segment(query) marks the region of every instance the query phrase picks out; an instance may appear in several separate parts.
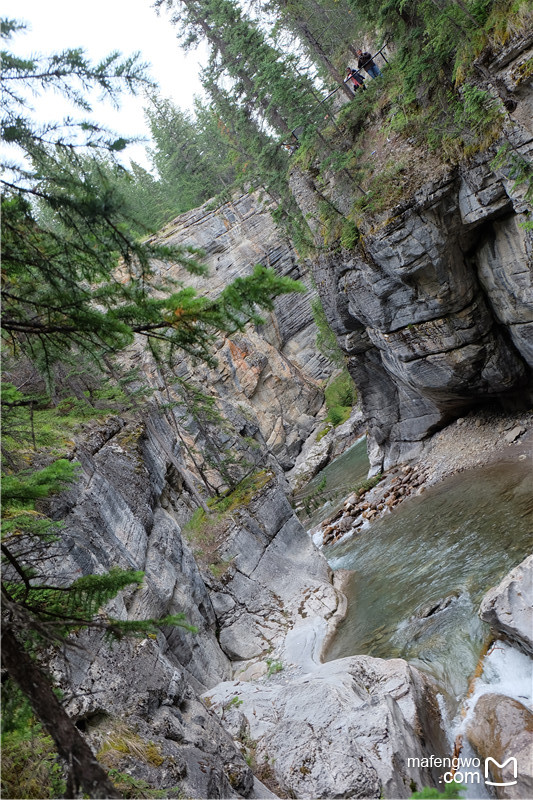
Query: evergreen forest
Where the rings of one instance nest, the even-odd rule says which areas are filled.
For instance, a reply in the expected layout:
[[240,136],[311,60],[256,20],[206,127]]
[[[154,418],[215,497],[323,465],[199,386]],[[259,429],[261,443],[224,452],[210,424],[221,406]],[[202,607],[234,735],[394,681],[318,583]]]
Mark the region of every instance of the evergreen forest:
[[[52,512],[52,500],[75,484],[79,468],[71,439],[81,426],[119,414],[133,416],[154,398],[123,354],[139,343],[156,363],[163,383],[172,382],[200,429],[226,425],[208,393],[180,373],[181,363],[211,363],[214,340],[260,324],[279,296],[305,291],[301,284],[257,263],[248,277],[237,278],[215,298],[201,295],[190,284],[167,280],[157,265],[177,263],[191,276],[206,274],[202,250],[158,244],[152,235],[181,214],[209,202],[213,209],[242,193],[254,194],[271,212],[282,239],[288,238],[301,258],[313,258],[328,248],[356,248],[363,218],[399,203],[409,180],[400,166],[378,163],[369,156],[369,141],[376,132],[425,148],[450,166],[486,148],[501,135],[504,113],[514,102],[505,86],[492,81],[487,59],[533,22],[531,0],[270,0],[246,4],[233,0],[155,0],[153,12],[167,15],[181,48],[207,44],[209,56],[201,75],[203,93],[191,111],[178,108],[147,78],[147,67],[138,57],[113,53],[96,64],[73,41],[71,50],[25,58],[14,55],[10,43],[25,36],[22,22],[3,19],[2,340],[2,591],[3,777],[10,797],[147,797],[156,795],[122,783],[99,762],[64,710],[44,654],[61,653],[68,639],[83,629],[104,630],[109,639],[154,635],[163,625],[193,629],[184,615],[124,622],[101,611],[119,591],[142,585],[143,572],[111,568],[107,574],[74,576],[58,585],[50,581],[50,564],[61,557],[61,525]],[[143,97],[152,139],[148,149],[150,171],[137,163],[123,164],[129,141],[89,120],[88,92],[94,89],[117,102],[127,93]],[[297,170],[311,173],[319,194],[318,232],[297,206],[290,181]],[[29,97],[57,92],[72,102],[72,116],[38,122],[28,113]],[[356,93],[346,78],[346,67],[356,68],[359,47],[375,56],[381,75]],[[231,490],[245,477],[228,453],[213,447],[209,457],[224,489]],[[515,180],[533,189],[531,165],[508,144],[497,155]],[[334,178],[351,187],[351,209],[339,209],[328,188]],[[206,514],[221,491],[206,480],[196,503]],[[342,359],[333,339],[331,361]],[[324,320],[322,338],[332,336]]]

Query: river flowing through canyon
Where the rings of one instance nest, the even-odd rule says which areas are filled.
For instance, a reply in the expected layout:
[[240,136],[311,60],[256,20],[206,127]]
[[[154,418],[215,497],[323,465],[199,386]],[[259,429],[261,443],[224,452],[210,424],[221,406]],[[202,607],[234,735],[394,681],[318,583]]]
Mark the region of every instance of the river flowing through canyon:
[[[402,657],[432,675],[437,681],[445,702],[447,719],[453,719],[468,691],[470,681],[490,635],[488,626],[478,618],[478,608],[484,593],[527,554],[531,544],[531,517],[532,505],[530,468],[526,461],[505,461],[456,474],[419,495],[406,501],[392,513],[374,522],[354,537],[323,550],[333,570],[347,569],[353,572],[345,591],[348,597],[348,612],[327,652],[327,661],[351,655],[366,654],[383,658]],[[326,474],[329,490],[334,491],[335,464],[331,464]],[[359,443],[348,456],[353,461]],[[317,486],[324,477],[319,475],[313,480]],[[348,479],[344,471],[343,486]]]
[[298,510],[301,522],[310,529],[340,508],[345,498],[355,487],[366,479],[369,467],[367,451],[366,437],[362,437],[338,457],[325,466],[313,479],[294,495],[294,500]]

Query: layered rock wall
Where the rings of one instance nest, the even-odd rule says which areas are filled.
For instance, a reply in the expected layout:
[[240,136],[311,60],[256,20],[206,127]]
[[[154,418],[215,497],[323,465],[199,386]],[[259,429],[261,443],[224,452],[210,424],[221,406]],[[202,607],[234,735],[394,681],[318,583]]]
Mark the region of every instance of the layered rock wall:
[[190,275],[179,265],[161,262],[155,265],[162,278],[182,280],[206,296],[217,296],[233,279],[251,274],[255,264],[273,268],[278,274],[300,281],[307,287],[307,293],[286,295],[276,299],[274,312],[264,314],[265,324],[255,327],[249,326],[244,333],[228,338],[221,338],[215,343],[214,354],[218,362],[215,368],[183,361],[175,367],[179,376],[193,380],[214,396],[226,417],[242,413],[257,426],[262,441],[284,470],[291,470],[304,443],[317,425],[316,416],[323,403],[323,395],[318,383],[330,375],[332,366],[316,349],[316,330],[309,302],[313,295],[307,264],[302,261],[274,223],[268,205],[263,205],[257,195],[243,195],[217,208],[208,203],[173,220],[154,239],[158,243],[199,248],[203,253],[202,258],[208,268],[208,277]]
[[219,640],[223,650],[234,662],[263,658],[262,672],[266,671],[265,658],[279,645],[286,631],[295,629],[305,620],[326,621],[334,615],[342,599],[330,582],[331,574],[326,561],[319,556],[309,537],[294,514],[288,501],[281,491],[277,480],[273,477],[267,486],[245,507],[233,514],[220,550],[220,556],[231,565],[222,581],[216,582],[206,577],[212,589],[211,597],[221,629]]
[[[531,158],[533,151],[531,119],[531,93],[523,86],[513,86],[519,103],[515,114],[508,119],[502,140],[485,152],[427,184],[399,206],[365,221],[362,238],[355,250],[325,253],[313,265],[316,282],[329,320],[348,359],[349,368],[363,399],[363,411],[368,422],[370,454],[374,472],[421,453],[421,442],[465,408],[492,401],[511,402],[527,396],[531,388],[533,327],[533,232],[523,224],[530,220],[531,206],[525,200],[525,185],[517,186],[505,170],[494,171],[493,161],[500,146],[510,144],[516,155]],[[318,219],[320,195],[311,176],[294,170],[292,177],[293,192],[306,218]],[[505,76],[510,82],[514,66],[528,58],[528,42],[505,63]]]
[[108,766],[169,792],[177,785],[190,797],[269,797],[269,791],[258,784],[239,750],[216,716],[199,700],[199,693],[231,677],[244,660],[255,659],[255,668],[261,675],[267,671],[266,659],[273,650],[282,648],[288,628],[313,619],[325,626],[343,598],[330,584],[330,569],[292,512],[279,478],[272,472],[261,490],[228,516],[217,556],[229,566],[226,575],[216,578],[205,565],[199,568],[182,529],[196,507],[186,483],[187,471],[172,428],[156,414],[127,420],[115,417],[97,425],[92,423],[79,439],[73,456],[82,464],[78,484],[54,501],[53,516],[65,523],[53,557],[45,565],[56,586],[82,575],[102,573],[114,567],[145,572],[143,584],[120,593],[104,612],[117,619],[143,619],[183,613],[187,624],[196,626],[196,634],[178,626],[139,640],[126,640],[110,645],[98,630],[76,634],[55,666],[68,710]]

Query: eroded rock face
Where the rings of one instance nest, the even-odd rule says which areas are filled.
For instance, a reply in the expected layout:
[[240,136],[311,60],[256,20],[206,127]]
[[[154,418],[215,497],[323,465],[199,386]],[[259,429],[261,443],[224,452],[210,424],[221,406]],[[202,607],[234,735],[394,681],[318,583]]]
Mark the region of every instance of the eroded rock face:
[[164,263],[156,265],[162,276],[184,281],[206,296],[217,296],[233,279],[251,274],[255,264],[271,267],[279,274],[302,282],[309,290],[304,294],[290,294],[276,299],[273,313],[264,312],[265,324],[254,329],[250,325],[243,334],[218,339],[213,349],[218,365],[212,369],[204,365],[182,363],[179,368],[181,377],[193,378],[197,384],[217,398],[225,416],[243,414],[258,430],[263,441],[285,471],[292,468],[303,444],[317,425],[315,418],[323,403],[323,394],[318,382],[331,375],[332,366],[316,349],[316,330],[310,304],[313,294],[307,264],[298,259],[294,250],[275,225],[268,207],[263,206],[256,195],[242,195],[214,210],[209,203],[174,219],[154,239],[163,244],[192,246],[205,252],[203,259],[209,270],[208,277],[189,275],[180,265]]
[[125,772],[173,796],[174,786],[189,797],[268,797],[272,794],[256,780],[241,753],[216,716],[199,700],[199,693],[232,675],[235,661],[259,660],[266,669],[265,658],[274,646],[280,648],[289,626],[313,618],[323,623],[337,611],[340,595],[330,584],[330,571],[293,513],[284,493],[284,482],[273,473],[264,486],[243,508],[233,510],[220,555],[232,568],[222,582],[211,576],[208,586],[181,531],[195,507],[183,476],[188,475],[171,427],[157,415],[148,415],[141,421],[116,418],[88,427],[74,453],[82,467],[78,485],[54,500],[53,515],[65,521],[55,560],[46,562],[55,582],[116,567],[144,571],[143,586],[124,590],[106,607],[106,613],[119,620],[150,618],[183,612],[187,623],[197,626],[196,634],[177,626],[140,640],[124,640],[110,646],[98,630],[77,634],[65,660],[57,659],[54,666],[69,711],[109,767]]
[[533,368],[533,276],[527,265],[531,266],[533,254],[533,242],[520,225],[520,215],[514,215],[503,219],[494,221],[484,243],[479,250],[478,259],[478,271],[480,282],[490,300],[491,305],[498,320],[508,329],[516,348],[528,365]]
[[[181,461],[180,449],[167,423],[154,415],[149,422],[154,433],[149,433],[144,422],[116,420],[104,440],[99,429],[85,435],[75,454],[82,466],[79,484],[59,500],[54,513],[64,519],[63,550],[57,564],[57,571],[70,577],[101,572],[115,566],[125,569],[143,570],[145,575],[143,586],[126,597],[118,618],[150,618],[184,612],[189,623],[199,628],[199,634],[195,637],[178,628],[169,633],[168,642],[171,652],[198,686],[207,686],[218,680],[221,673],[230,674],[229,662],[221,652],[214,634],[215,614],[206,588],[187,542],[181,537],[181,527],[190,516],[195,506],[180,477],[173,470],[170,455]],[[163,498],[167,509],[161,506]]]
[[[336,329],[341,345],[349,358],[349,368],[360,391],[370,434],[370,450],[374,471],[391,466],[402,457],[409,457],[420,450],[417,444],[463,408],[476,403],[520,393],[530,380],[533,295],[530,255],[530,235],[521,231],[513,240],[509,234],[525,217],[505,180],[500,181],[494,207],[484,206],[485,216],[466,223],[461,208],[461,196],[477,197],[462,175],[453,175],[446,182],[423,189],[385,227],[365,237],[366,259],[352,253],[323,259],[316,265],[317,281],[329,319]],[[502,326],[508,326],[510,337],[505,336]],[[490,221],[493,215],[503,215],[498,221]]]
[[[238,745],[241,716],[237,728],[202,702],[198,695],[218,683],[213,693],[227,712],[236,693],[245,699],[250,737],[258,740],[256,763],[269,763],[276,782],[297,796],[336,797],[410,796],[411,780],[421,787],[431,781],[429,774],[406,767],[406,757],[441,750],[437,708],[428,681],[404,662],[359,657],[317,666],[329,620],[341,618],[345,610],[343,594],[331,585],[330,569],[292,512],[284,493],[284,480],[266,472],[263,488],[230,514],[218,554],[229,569],[219,580],[197,565],[180,529],[193,511],[180,452],[167,421],[149,414],[143,421],[114,419],[87,429],[74,454],[82,466],[79,484],[54,501],[54,516],[65,521],[56,562],[47,564],[57,578],[103,571],[115,566],[145,571],[144,586],[124,590],[105,610],[116,619],[137,619],[181,612],[199,629],[196,635],[177,627],[140,640],[123,640],[110,647],[98,630],[78,634],[65,662],[59,658],[54,665],[68,710],[106,765],[174,796],[175,788],[190,797],[269,797],[274,795],[255,779]],[[229,681],[234,669],[245,670],[249,679],[266,673],[271,651],[295,677],[287,684]]]
[[[298,262],[296,253],[286,239],[282,237],[271,216],[269,207],[262,204],[257,195],[244,194],[217,208],[207,203],[176,218],[154,237],[156,241],[169,245],[183,245],[201,248],[205,254],[204,261],[209,269],[208,277],[190,275],[176,265],[166,263],[158,265],[162,274],[179,279],[187,276],[187,284],[211,295],[217,295],[235,278],[249,275],[257,262],[271,267],[279,274],[308,282],[306,266]],[[315,332],[308,298],[304,295],[291,295],[278,298],[275,303],[275,314],[260,331],[268,341],[310,374],[320,377],[323,372],[325,361],[316,351],[314,344]]]
[[[482,759],[495,759],[502,767],[489,763],[492,781],[499,783],[508,783],[512,785],[495,787],[497,797],[519,799],[533,796],[533,714],[518,701],[506,696],[494,694],[485,694],[477,701],[472,718],[467,727],[467,734],[471,744]],[[513,763],[504,764],[510,758],[516,758],[517,769],[515,775]]]
[[401,659],[385,661],[365,656],[356,656],[319,665],[315,671],[287,681],[280,672],[280,683],[271,677],[260,683],[224,682],[206,694],[223,719],[232,700],[246,719],[251,737],[257,741],[256,757],[259,763],[265,762],[284,791],[295,797],[339,798],[346,797],[411,797],[412,785],[424,786],[434,782],[429,771],[407,766],[407,757],[424,757],[428,753],[444,753],[446,748],[434,696],[427,679]]
[[251,659],[266,658],[273,649],[280,646],[288,629],[314,617],[326,621],[337,611],[341,596],[331,584],[329,567],[293,513],[277,479],[273,476],[268,485],[256,495],[248,505],[234,513],[220,552],[222,559],[231,565],[221,581],[214,581],[212,577],[205,576],[212,589],[211,597],[221,631],[219,638],[221,648],[234,661],[247,661]]
[[46,565],[59,578],[99,572],[115,567],[145,571],[143,587],[123,591],[106,610],[116,619],[139,619],[183,612],[188,623],[198,626],[197,635],[178,627],[159,633],[156,638],[120,641],[111,646],[97,630],[76,635],[65,661],[57,659],[55,667],[68,709],[107,765],[174,796],[174,787],[192,797],[254,797],[255,777],[217,718],[206,710],[196,694],[231,673],[230,663],[220,648],[215,633],[216,618],[208,592],[187,543],[181,537],[181,527],[192,511],[191,499],[173,467],[171,456],[180,463],[180,452],[169,427],[154,415],[148,428],[144,422],[116,419],[86,434],[75,453],[82,466],[79,484],[55,502],[54,515],[65,520],[56,563]]
[[360,409],[356,406],[346,422],[334,428],[330,426],[324,436],[325,425],[318,427],[305,443],[297,457],[294,467],[285,475],[294,494],[304,487],[329,461],[335,458],[358,440],[366,432],[366,422]]
[[[328,318],[349,361],[348,366],[362,398],[362,408],[369,427],[369,453],[374,473],[421,453],[423,440],[463,410],[483,403],[523,397],[531,390],[533,343],[533,233],[523,227],[531,209],[524,199],[524,188],[515,186],[504,170],[495,172],[491,164],[500,143],[422,188],[401,205],[363,222],[363,246],[353,250],[324,254],[312,265],[315,279]],[[530,159],[533,151],[531,124],[519,109],[529,103],[525,87],[514,84],[519,105],[505,132],[518,154]],[[318,194],[311,177],[295,170],[292,176],[292,191],[307,218],[319,219]],[[528,41],[501,66],[505,79],[512,82],[515,66],[527,57]]]
[[190,796],[224,798],[253,796],[254,778],[251,770],[216,716],[208,711],[199,700],[184,671],[172,656],[166,657],[163,652],[168,649],[162,634],[157,640],[123,641],[111,647],[96,633],[82,637],[81,648],[72,652],[69,659],[69,674],[65,675],[63,685],[68,690],[76,689],[76,695],[66,708],[87,735],[92,746],[106,767],[126,773],[171,797],[180,797],[184,791]]
[[533,656],[533,555],[531,555],[513,570],[501,581],[499,585],[489,590],[483,599],[480,608],[480,615],[482,619],[490,624],[492,628],[509,639],[531,656]]

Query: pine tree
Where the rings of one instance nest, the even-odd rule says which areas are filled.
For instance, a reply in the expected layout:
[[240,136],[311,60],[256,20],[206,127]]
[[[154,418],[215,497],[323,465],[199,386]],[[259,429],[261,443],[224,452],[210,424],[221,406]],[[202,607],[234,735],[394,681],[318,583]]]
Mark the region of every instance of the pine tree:
[[284,9],[278,5],[277,0],[271,0],[272,7],[281,16],[280,24],[296,34],[312,59],[319,65],[322,59],[319,53],[315,51],[312,40],[307,38],[305,34],[298,33],[296,17],[300,18],[310,30],[313,39],[318,42],[320,48],[334,65],[343,64],[348,53],[355,57],[357,44],[362,34],[360,14],[356,13],[350,0],[284,0]]
[[172,22],[180,28],[179,36],[184,45],[191,46],[203,38],[210,44],[211,51],[206,80],[219,80],[223,73],[233,80],[233,92],[243,106],[250,105],[279,133],[286,135],[299,125],[305,124],[314,104],[312,82],[295,69],[297,62],[295,58],[278,52],[269,42],[257,24],[245,16],[239,6],[231,0],[157,0],[156,7],[165,5],[173,11]]
[[[6,100],[3,124],[4,139],[15,152],[4,173],[2,323],[3,345],[11,356],[29,358],[51,382],[56,362],[84,355],[98,363],[131,342],[136,334],[142,335],[158,357],[175,358],[182,352],[210,360],[210,344],[215,333],[239,330],[250,320],[260,322],[260,308],[272,309],[275,296],[301,288],[294,282],[258,265],[250,277],[238,278],[215,299],[199,298],[191,288],[157,281],[152,259],[177,260],[194,273],[205,269],[187,248],[162,248],[136,238],[144,226],[125,203],[120,171],[111,158],[127,144],[93,122],[68,120],[36,126],[25,113],[24,89],[60,91],[84,112],[90,111],[86,91],[95,86],[115,99],[120,88],[134,90],[147,84],[144,68],[136,58],[122,60],[117,53],[93,66],[78,49],[53,56],[26,60],[4,53],[3,89]],[[32,411],[35,398],[8,386],[3,399],[12,416],[13,445],[4,461],[2,555],[3,564],[2,661],[13,681],[19,685],[70,768],[69,793],[73,797],[80,787],[91,797],[119,796],[55,696],[51,682],[31,656],[33,648],[56,643],[74,629],[96,626],[115,636],[151,631],[163,624],[186,624],[181,616],[152,620],[121,622],[94,613],[123,587],[141,582],[141,573],[113,570],[106,575],[51,581],[45,567],[61,541],[61,529],[46,513],[46,500],[76,479],[76,465],[62,458],[39,468],[19,464],[16,438],[35,435],[31,415],[25,430],[20,413],[27,408]],[[5,40],[23,27],[10,20],[2,27]]]
[[296,55],[282,53],[271,44],[271,40],[260,25],[246,16],[234,0],[157,0],[156,7],[166,6],[173,11],[172,21],[178,29],[178,37],[185,46],[193,46],[203,39],[210,45],[209,63],[202,76],[202,81],[216,115],[236,155],[237,173],[241,185],[248,190],[263,188],[270,202],[275,201],[274,219],[282,225],[298,247],[308,249],[311,241],[308,227],[297,206],[288,185],[288,154],[275,134],[281,135],[283,141],[293,144],[298,140],[314,133],[317,109],[322,119],[328,110],[325,106],[317,106],[318,95],[312,80],[302,72]]
[[119,185],[121,194],[130,210],[132,219],[142,221],[135,231],[140,236],[145,236],[147,229],[151,234],[157,231],[174,215],[174,209],[169,205],[169,201],[166,195],[166,189],[159,177],[154,175],[138,163],[132,161],[128,170],[122,167],[117,171],[115,163],[112,167],[112,177]]
[[[340,42],[336,40],[335,51],[331,54],[326,51],[327,44],[323,40],[323,28],[317,28],[311,23],[321,9],[320,5],[314,0],[307,0],[306,5],[299,0],[273,0],[271,7],[280,14],[283,24],[297,36],[310,56],[326,75],[334,80],[348,98],[352,99],[353,95],[352,91],[344,82],[344,76],[340,73],[335,64],[335,52],[338,48]],[[312,1],[314,7],[311,11],[308,7]],[[343,32],[344,36],[347,27],[345,23]]]
[[220,88],[214,80],[204,85],[211,99],[211,106],[220,121],[221,129],[235,155],[236,183],[243,191],[258,190],[261,197],[270,208],[274,220],[295,245],[305,250],[311,246],[311,239],[308,227],[291,193],[288,181],[289,157],[287,150],[279,145],[275,139],[262,129],[250,110],[236,102],[231,93]]
[[155,147],[151,151],[152,162],[159,176],[159,190],[167,200],[167,218],[196,207],[228,188],[233,183],[234,173],[227,144],[213,120],[211,112],[197,103],[195,118],[177,108],[171,101],[152,95],[150,105],[146,111]]
[[[129,344],[135,334],[142,334],[161,352],[173,353],[179,348],[199,357],[208,357],[210,344],[214,331],[230,332],[243,326],[249,318],[256,318],[255,306],[270,308],[273,296],[295,289],[294,284],[259,266],[250,278],[241,279],[214,301],[198,297],[192,289],[158,281],[153,270],[153,259],[178,262],[191,272],[206,271],[188,247],[168,248],[137,240],[134,227],[143,223],[132,218],[118,185],[109,182],[100,158],[88,155],[88,147],[93,145],[94,124],[84,142],[85,148],[80,154],[78,142],[66,138],[66,129],[75,127],[72,121],[64,126],[54,144],[48,144],[54,125],[34,132],[8,103],[4,129],[9,131],[8,141],[18,146],[31,166],[12,167],[10,176],[4,180],[3,215],[3,335],[12,348],[21,348],[45,368],[71,348],[114,350]],[[20,80],[27,83],[33,74],[50,76],[50,69],[20,66]],[[12,65],[7,79],[15,107],[23,104],[12,89],[17,71]],[[60,89],[67,83],[66,70],[78,62],[67,62],[55,85]],[[99,128],[100,147],[107,140],[109,154],[118,148]],[[89,67],[85,65],[83,86],[90,81]],[[76,135],[85,131],[86,123],[79,124]],[[66,96],[79,97],[72,86]],[[101,75],[97,68],[95,80],[99,84]]]

